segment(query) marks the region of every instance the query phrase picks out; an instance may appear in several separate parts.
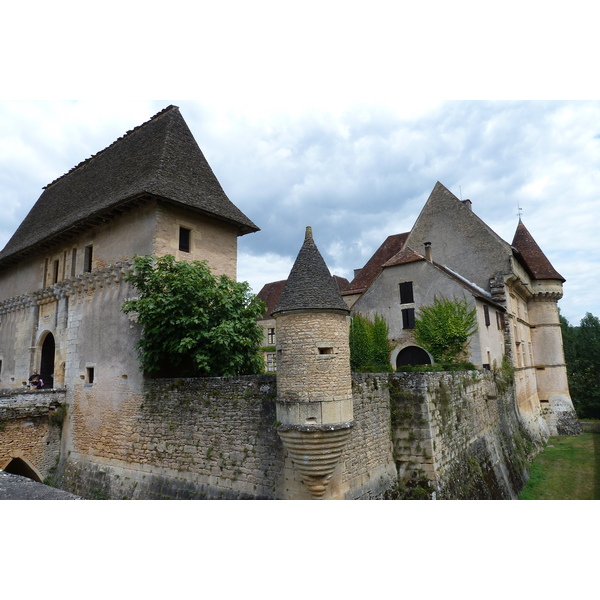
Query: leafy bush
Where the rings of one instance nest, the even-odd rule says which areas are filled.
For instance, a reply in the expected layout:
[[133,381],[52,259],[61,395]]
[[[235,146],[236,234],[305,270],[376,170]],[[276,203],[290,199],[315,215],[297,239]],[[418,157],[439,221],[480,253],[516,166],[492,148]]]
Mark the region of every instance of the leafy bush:
[[376,314],[373,321],[357,313],[352,318],[349,337],[351,370],[355,372],[391,372],[389,356],[390,351],[389,328],[384,318]]
[[138,298],[124,302],[123,312],[137,314],[137,320],[143,327],[142,337],[137,345],[143,370],[149,375],[186,377],[203,376],[229,376],[262,372],[265,367],[259,351],[263,331],[256,323],[265,310],[264,303],[250,293],[249,283],[235,281],[224,275],[214,276],[205,261],[177,261],[170,255],[158,258],[148,255],[134,257],[134,272],[126,277],[138,291]]
[[451,364],[465,360],[467,354],[466,350],[469,338],[477,331],[476,309],[469,310],[467,301],[458,299],[448,299],[442,296],[441,298],[435,297],[433,305],[421,308],[416,315],[414,332],[417,343],[430,352],[436,362]]

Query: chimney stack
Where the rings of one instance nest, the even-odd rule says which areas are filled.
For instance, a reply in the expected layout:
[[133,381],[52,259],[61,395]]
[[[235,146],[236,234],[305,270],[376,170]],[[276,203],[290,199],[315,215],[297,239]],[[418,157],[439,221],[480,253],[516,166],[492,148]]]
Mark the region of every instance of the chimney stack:
[[432,262],[432,255],[431,242],[426,242],[424,243],[425,249],[425,257],[427,261]]

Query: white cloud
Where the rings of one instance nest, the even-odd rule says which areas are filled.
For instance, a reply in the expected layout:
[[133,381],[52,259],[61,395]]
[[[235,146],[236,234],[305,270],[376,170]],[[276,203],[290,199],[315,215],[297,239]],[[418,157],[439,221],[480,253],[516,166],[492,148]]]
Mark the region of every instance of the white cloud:
[[378,103],[339,107],[324,103],[316,110],[247,110],[241,105],[213,109],[214,101],[118,101],[0,102],[0,181],[3,218],[0,222],[0,247],[4,245],[40,194],[41,188],[171,103],[177,104],[229,197],[262,229],[240,240],[240,277],[250,281],[255,292],[270,280],[285,279],[301,245],[306,225],[312,225],[317,243],[332,272],[351,279],[354,268],[360,268],[388,235],[409,230],[438,179],[458,196],[472,199],[474,211],[508,242],[512,241],[521,207],[524,222],[544,252],[567,280],[562,312],[577,323],[587,310],[600,315],[600,302],[590,286],[598,269],[600,239],[595,232],[600,200],[597,193],[600,168],[600,102],[467,102],[433,103],[397,111]]

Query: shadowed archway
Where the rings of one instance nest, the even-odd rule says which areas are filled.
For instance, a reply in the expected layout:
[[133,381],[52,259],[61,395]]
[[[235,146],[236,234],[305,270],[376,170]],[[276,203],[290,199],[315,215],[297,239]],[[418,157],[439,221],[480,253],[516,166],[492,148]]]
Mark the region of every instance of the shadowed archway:
[[52,333],[48,333],[44,339],[42,347],[40,370],[40,376],[44,383],[43,388],[50,389],[54,387],[53,379],[55,363],[55,340]]
[[408,346],[400,351],[396,360],[396,366],[397,368],[410,365],[426,365],[431,364],[431,360],[427,352],[421,348],[416,346]]
[[32,467],[26,461],[22,459],[17,457],[12,459],[8,465],[3,469],[5,472],[26,477],[33,480],[37,482],[41,482],[42,481],[40,477]]

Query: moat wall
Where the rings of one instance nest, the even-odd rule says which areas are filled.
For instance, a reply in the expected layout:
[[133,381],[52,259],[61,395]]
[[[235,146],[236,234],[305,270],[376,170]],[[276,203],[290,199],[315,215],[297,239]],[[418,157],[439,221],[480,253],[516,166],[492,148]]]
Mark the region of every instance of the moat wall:
[[[147,380],[142,394],[131,394],[102,412],[101,405],[108,405],[103,393],[74,398],[69,418],[70,438],[61,467],[61,487],[82,497],[120,499],[251,499],[310,498],[309,494],[290,495],[283,472],[294,469],[277,433],[275,375],[230,378]],[[527,459],[537,448],[519,418],[511,386],[496,381],[490,373],[464,373],[392,374],[352,374],[355,426],[325,498],[366,499],[413,497],[515,499],[527,478]],[[90,413],[102,414],[95,426],[90,425]]]

